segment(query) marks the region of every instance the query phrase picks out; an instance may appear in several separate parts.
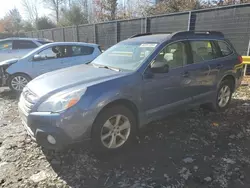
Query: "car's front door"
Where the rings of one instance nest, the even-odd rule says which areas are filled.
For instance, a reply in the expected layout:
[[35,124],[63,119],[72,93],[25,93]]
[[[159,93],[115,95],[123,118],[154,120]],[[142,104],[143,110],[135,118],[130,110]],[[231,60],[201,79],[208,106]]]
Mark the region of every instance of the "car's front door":
[[64,51],[64,47],[62,46],[52,46],[54,47],[49,47],[43,50],[34,56],[33,61],[32,59],[33,69],[34,70],[33,73],[34,77],[39,76],[39,75],[65,67],[64,62],[65,58],[63,53]]
[[[185,42],[177,42],[168,45],[159,53],[155,59],[146,70],[144,74],[143,92],[142,95],[143,103],[143,107],[149,121],[159,118],[182,108],[184,109],[186,104],[191,103],[191,98],[186,95],[186,92],[188,88],[182,85],[185,78],[184,76],[183,67],[188,61],[186,47],[187,46]],[[165,71],[155,73],[152,66],[155,66],[155,63],[164,64],[168,67],[168,72],[163,72]]]

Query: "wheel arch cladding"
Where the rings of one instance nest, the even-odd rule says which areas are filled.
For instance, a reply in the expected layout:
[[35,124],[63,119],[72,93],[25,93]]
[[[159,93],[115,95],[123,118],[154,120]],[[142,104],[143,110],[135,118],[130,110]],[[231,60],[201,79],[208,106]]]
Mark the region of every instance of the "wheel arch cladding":
[[235,77],[232,75],[228,75],[224,76],[221,82],[226,80],[230,80],[231,81],[233,85],[232,86],[234,92],[235,90]]

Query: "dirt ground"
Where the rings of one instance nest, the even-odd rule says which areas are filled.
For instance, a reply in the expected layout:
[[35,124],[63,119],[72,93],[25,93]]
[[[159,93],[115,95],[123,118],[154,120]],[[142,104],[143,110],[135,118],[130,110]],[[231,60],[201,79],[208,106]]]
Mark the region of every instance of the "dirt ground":
[[234,95],[229,109],[222,113],[206,113],[198,109],[177,114],[169,117],[164,120],[150,124],[141,132],[136,143],[122,152],[106,155],[98,156],[91,153],[85,147],[78,145],[71,149],[63,152],[57,152],[47,151],[36,145],[27,135],[21,124],[17,111],[17,97],[7,90],[0,91],[0,187],[47,187],[102,188],[102,187],[113,188],[123,187],[128,188],[204,188],[208,187],[217,188],[250,188],[250,182],[249,176],[250,172],[250,137],[250,118],[249,114],[250,108],[250,86],[241,86]]

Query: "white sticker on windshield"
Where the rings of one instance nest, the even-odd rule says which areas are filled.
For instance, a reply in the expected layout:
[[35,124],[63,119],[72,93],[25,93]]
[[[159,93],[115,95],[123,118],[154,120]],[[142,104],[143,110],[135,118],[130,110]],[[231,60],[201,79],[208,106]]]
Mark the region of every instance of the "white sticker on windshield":
[[147,44],[141,44],[140,47],[153,48],[157,46],[158,45],[153,43],[149,43]]

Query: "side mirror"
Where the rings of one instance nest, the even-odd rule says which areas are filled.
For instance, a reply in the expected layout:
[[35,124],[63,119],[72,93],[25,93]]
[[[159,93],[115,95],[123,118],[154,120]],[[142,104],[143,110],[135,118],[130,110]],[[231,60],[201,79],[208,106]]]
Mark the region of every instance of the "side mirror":
[[158,61],[154,61],[151,65],[151,69],[152,73],[165,73],[169,72],[169,65],[165,63],[167,62]]
[[42,59],[41,55],[36,54],[35,56],[34,54],[33,60],[36,61],[42,60]]

